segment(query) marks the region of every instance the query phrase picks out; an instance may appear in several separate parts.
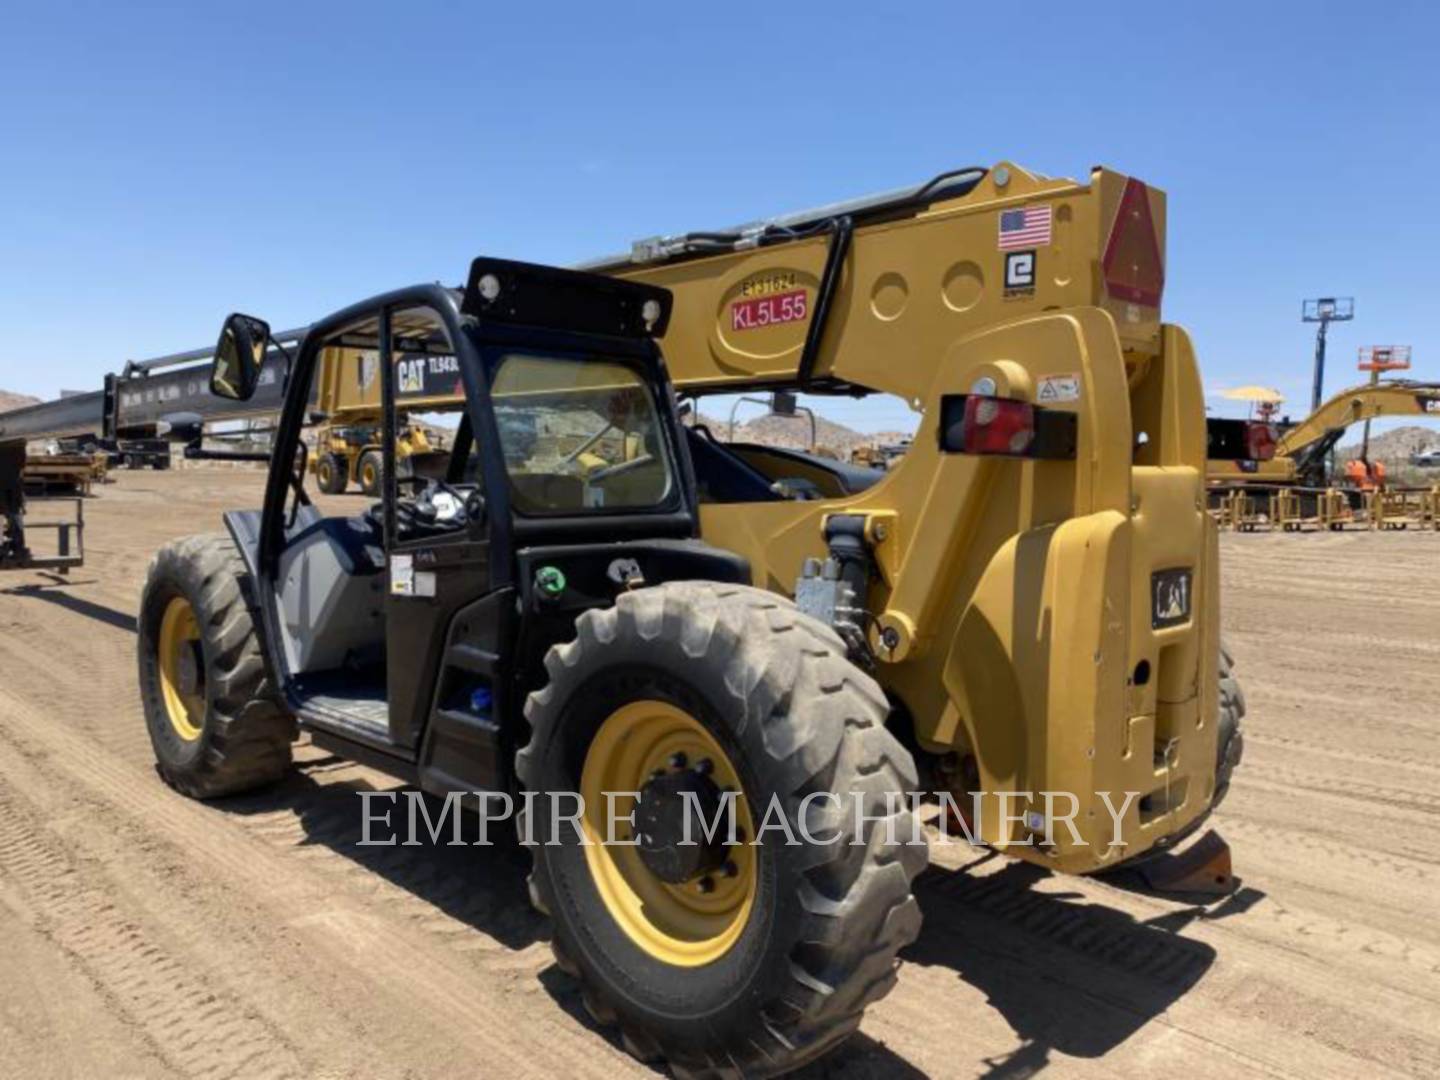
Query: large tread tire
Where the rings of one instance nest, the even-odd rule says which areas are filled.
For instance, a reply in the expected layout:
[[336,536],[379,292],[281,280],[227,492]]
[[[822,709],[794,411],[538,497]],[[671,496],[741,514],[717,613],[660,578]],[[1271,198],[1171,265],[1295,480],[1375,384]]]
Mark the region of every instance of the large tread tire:
[[326,453],[319,458],[316,468],[316,476],[317,486],[321,492],[328,494],[339,494],[344,492],[348,486],[348,464],[342,456],[334,453]]
[[[618,1026],[626,1050],[644,1061],[665,1060],[679,1077],[769,1076],[787,1072],[824,1054],[859,1027],[864,1009],[893,988],[900,950],[917,938],[921,916],[910,883],[928,862],[923,836],[916,844],[905,794],[918,786],[912,756],[884,726],[889,706],[878,684],[848,661],[841,638],[788,601],[762,589],[704,582],[679,582],[623,593],[612,608],[587,611],[578,619],[576,639],[551,649],[544,660],[550,682],[526,701],[532,739],[517,755],[517,772],[525,791],[577,790],[577,771],[596,729],[618,701],[664,696],[690,710],[730,752],[752,807],[778,795],[793,828],[798,827],[798,803],[810,791],[858,792],[868,818],[856,843],[854,810],[843,814],[817,799],[809,816],[812,835],[840,834],[838,844],[788,846],[768,834],[760,848],[759,891],[746,929],[725,956],[699,967],[672,967],[644,953],[625,936],[597,894],[571,832],[555,847],[544,846],[545,828],[536,828],[530,891],[535,906],[552,917],[556,965],[580,980],[583,1003],[598,1023]],[[888,823],[901,843],[887,843]]]
[[[139,681],[146,720],[161,777],[176,790],[194,798],[205,799],[252,790],[279,780],[290,770],[296,725],[272,693],[260,645],[246,567],[228,534],[190,536],[164,546],[151,561],[141,599],[138,636]],[[167,606],[178,595],[189,601],[199,628],[204,674],[205,714],[197,740],[181,740],[169,720],[160,687],[158,652],[159,627]]]
[[1219,805],[1228,793],[1234,770],[1242,760],[1244,745],[1242,722],[1246,712],[1246,703],[1242,688],[1234,673],[1235,664],[1233,656],[1223,640],[1220,647],[1219,670],[1219,711],[1217,733],[1217,754],[1215,787],[1211,805],[1212,810]]
[[357,464],[357,474],[362,492],[368,497],[380,498],[384,488],[384,471],[382,454],[375,450],[369,450],[362,454]]

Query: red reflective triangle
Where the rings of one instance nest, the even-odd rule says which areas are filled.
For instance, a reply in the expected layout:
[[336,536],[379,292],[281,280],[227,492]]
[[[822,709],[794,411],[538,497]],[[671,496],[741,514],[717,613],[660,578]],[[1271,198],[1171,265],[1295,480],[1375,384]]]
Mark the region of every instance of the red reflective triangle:
[[1164,267],[1149,203],[1147,185],[1131,177],[1127,181],[1115,219],[1112,225],[1102,261],[1102,272],[1109,293],[1114,297],[1158,308],[1164,285]]

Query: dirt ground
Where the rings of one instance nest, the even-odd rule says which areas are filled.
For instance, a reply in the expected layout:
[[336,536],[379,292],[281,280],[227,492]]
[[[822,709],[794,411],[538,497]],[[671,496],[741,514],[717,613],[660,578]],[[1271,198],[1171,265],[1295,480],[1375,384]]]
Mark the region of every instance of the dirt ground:
[[[221,508],[259,504],[259,472],[123,473],[87,504],[88,564],[63,583],[29,572],[0,577],[0,1074],[16,1077],[237,1077],[628,1076],[646,1073],[588,1021],[571,982],[554,967],[524,890],[525,854],[515,848],[358,848],[358,791],[386,781],[306,747],[297,775],[277,791],[205,805],[178,797],[156,778],[136,692],[134,614],[149,553],[174,535],[218,529]],[[897,989],[868,1015],[862,1034],[810,1074],[839,1077],[1255,1075],[1325,1077],[1440,1075],[1440,954],[1435,907],[1440,891],[1440,534],[1225,536],[1224,627],[1240,663],[1250,708],[1246,761],[1215,823],[1232,845],[1241,887],[1230,898],[1202,907],[948,848],[919,884],[926,929],[907,955]]]

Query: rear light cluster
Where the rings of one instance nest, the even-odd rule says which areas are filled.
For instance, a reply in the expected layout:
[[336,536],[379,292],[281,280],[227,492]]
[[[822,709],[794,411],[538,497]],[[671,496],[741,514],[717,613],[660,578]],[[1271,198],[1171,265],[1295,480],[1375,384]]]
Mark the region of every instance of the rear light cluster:
[[1035,428],[1034,406],[1026,402],[972,395],[967,398],[963,420],[962,444],[963,452],[973,454],[997,454],[1023,456],[1030,448],[1034,440]]
[[1278,429],[1274,423],[1223,418],[1207,418],[1207,457],[1212,460],[1235,461],[1268,461],[1276,456],[1278,445]]
[[1251,421],[1246,424],[1245,435],[1248,460],[1267,461],[1275,457],[1278,439],[1278,433],[1275,425],[1267,422]]
[[1028,402],[984,395],[946,395],[941,402],[940,440],[942,452],[1050,459],[1074,459],[1076,444],[1076,417],[1074,413],[1045,410]]

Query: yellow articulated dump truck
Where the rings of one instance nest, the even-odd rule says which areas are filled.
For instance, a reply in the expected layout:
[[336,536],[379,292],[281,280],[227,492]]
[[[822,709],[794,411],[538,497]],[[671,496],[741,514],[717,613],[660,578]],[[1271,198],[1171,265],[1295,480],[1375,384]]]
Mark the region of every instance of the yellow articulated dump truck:
[[[344,493],[353,484],[369,497],[379,497],[384,483],[381,390],[375,354],[337,343],[322,352],[315,388],[315,408],[310,415],[317,425],[311,466],[320,490],[329,494]],[[401,352],[396,358],[396,405],[404,416],[395,433],[394,453],[397,466],[405,472],[432,471],[443,464],[444,447],[433,444],[425,426],[408,418],[419,413],[454,410],[464,398],[454,357]]]
[[[1254,425],[1206,420],[1200,372],[1188,333],[1161,320],[1166,206],[1164,193],[1116,172],[1097,168],[1086,181],[1048,179],[1006,163],[950,174],[914,189],[739,228],[641,241],[631,253],[585,267],[672,290],[675,305],[666,340],[667,364],[681,395],[770,391],[902,398],[920,415],[912,447],[886,472],[863,472],[792,452],[748,447],[739,453],[692,430],[704,538],[749,559],[755,580],[835,625],[890,696],[892,719],[933,781],[967,808],[976,793],[1026,792],[1012,813],[987,805],[976,823],[985,843],[1062,871],[1090,873],[1190,834],[1223,796],[1240,753],[1243,701],[1219,638],[1218,539],[1204,502],[1206,457],[1264,457]],[[790,499],[783,482],[799,474],[823,497]],[[1050,828],[1061,806],[1074,809],[1071,828]]]

